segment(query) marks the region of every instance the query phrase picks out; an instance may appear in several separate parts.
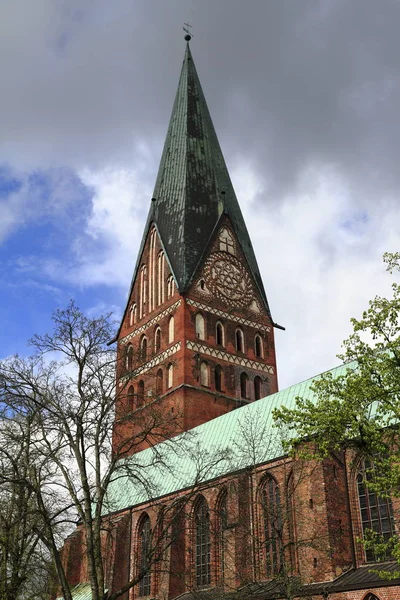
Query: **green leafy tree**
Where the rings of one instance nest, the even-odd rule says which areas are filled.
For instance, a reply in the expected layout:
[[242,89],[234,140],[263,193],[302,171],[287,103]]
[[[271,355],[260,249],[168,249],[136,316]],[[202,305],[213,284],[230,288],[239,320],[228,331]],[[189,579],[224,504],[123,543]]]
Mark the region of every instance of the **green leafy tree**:
[[[392,298],[376,297],[369,302],[369,306],[360,319],[352,318],[353,332],[343,344],[344,351],[339,357],[348,367],[339,377],[329,372],[319,377],[313,385],[314,399],[297,398],[296,407],[292,410],[284,408],[275,411],[275,420],[290,430],[292,435],[286,447],[292,452],[299,452],[305,455],[322,458],[332,451],[342,449],[352,449],[356,456],[362,454],[375,464],[374,474],[365,482],[369,489],[381,497],[396,496],[400,495],[400,446],[399,441],[400,419],[400,283],[392,282]],[[365,542],[368,548],[374,547],[375,554],[383,558],[389,553],[400,562],[400,543],[396,537],[386,542],[372,533]],[[391,273],[400,271],[400,253],[385,253],[384,260],[387,270]]]

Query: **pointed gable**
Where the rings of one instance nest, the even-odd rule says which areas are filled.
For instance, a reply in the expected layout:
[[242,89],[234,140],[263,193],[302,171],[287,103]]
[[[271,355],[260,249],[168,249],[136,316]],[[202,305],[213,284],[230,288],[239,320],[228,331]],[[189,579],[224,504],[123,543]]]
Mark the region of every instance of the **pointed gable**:
[[237,200],[208,109],[188,43],[159,169],[147,223],[139,255],[140,259],[149,227],[153,222],[156,227],[180,292],[186,292],[195,275],[196,269],[206,250],[213,232],[223,213],[228,215],[266,307],[269,313],[267,301],[256,259],[243,217]]

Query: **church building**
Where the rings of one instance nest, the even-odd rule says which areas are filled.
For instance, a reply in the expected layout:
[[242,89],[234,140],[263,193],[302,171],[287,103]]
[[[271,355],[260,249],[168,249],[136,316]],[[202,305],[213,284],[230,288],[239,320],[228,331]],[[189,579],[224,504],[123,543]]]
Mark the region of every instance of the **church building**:
[[[117,399],[113,438],[113,454],[146,468],[146,484],[140,487],[126,475],[111,482],[105,524],[104,554],[107,590],[112,594],[133,580],[137,581],[120,597],[124,600],[197,600],[310,598],[336,600],[400,600],[400,579],[385,580],[373,571],[376,557],[360,543],[365,529],[372,529],[388,537],[395,533],[400,508],[399,499],[380,498],[364,485],[368,464],[360,457],[337,453],[322,461],[297,460],[286,455],[281,445],[286,434],[275,427],[272,414],[274,408],[294,405],[296,397],[311,398],[314,378],[279,391],[273,330],[283,328],[274,321],[247,228],[234,191],[191,54],[190,36],[186,36],[186,51],[154,191],[123,318],[117,336]],[[63,560],[74,598],[91,598],[83,547],[83,534],[79,527],[65,542]],[[397,565],[389,560],[382,568],[394,572]],[[346,366],[333,369],[333,376],[342,374]]]

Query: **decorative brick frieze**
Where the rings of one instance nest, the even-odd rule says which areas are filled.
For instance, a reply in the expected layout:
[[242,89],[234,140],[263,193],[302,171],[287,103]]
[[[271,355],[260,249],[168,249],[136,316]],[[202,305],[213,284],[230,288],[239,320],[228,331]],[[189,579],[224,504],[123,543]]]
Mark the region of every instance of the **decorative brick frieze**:
[[168,358],[179,351],[181,347],[181,342],[178,342],[172,346],[168,348],[163,352],[155,356],[150,360],[148,361],[142,366],[134,370],[129,376],[127,375],[121,378],[119,384],[120,388],[126,381],[144,373],[148,371],[154,367],[164,362]]
[[274,368],[271,366],[251,360],[245,357],[241,357],[233,355],[216,348],[209,347],[209,346],[188,340],[186,343],[187,347],[192,350],[200,353],[238,365],[267,373],[274,374]]
[[241,317],[235,316],[227,312],[214,308],[208,304],[204,304],[187,298],[186,303],[199,309],[216,315],[222,318],[244,325],[269,333],[271,331],[271,327],[266,326],[247,319]]
[[130,333],[124,337],[120,339],[120,343],[126,344],[128,342],[134,337],[142,333],[151,326],[156,324],[162,319],[174,311],[181,304],[181,300],[179,300],[173,304],[139,327],[134,330]]

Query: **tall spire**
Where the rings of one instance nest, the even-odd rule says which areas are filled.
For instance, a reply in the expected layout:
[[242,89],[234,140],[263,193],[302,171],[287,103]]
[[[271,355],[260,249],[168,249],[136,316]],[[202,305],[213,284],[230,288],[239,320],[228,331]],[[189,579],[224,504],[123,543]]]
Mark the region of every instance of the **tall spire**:
[[143,249],[148,228],[152,222],[156,225],[180,292],[185,292],[190,284],[221,215],[225,213],[230,219],[262,297],[268,310],[267,300],[251,242],[247,230],[229,175],[215,131],[193,60],[189,44],[189,36],[185,36],[187,43],[179,82],[154,191],[153,198],[142,244]]

